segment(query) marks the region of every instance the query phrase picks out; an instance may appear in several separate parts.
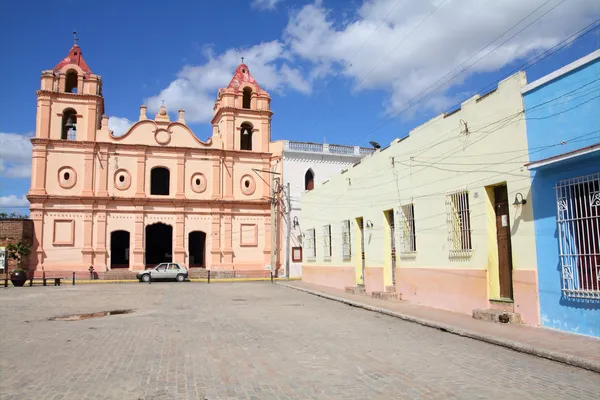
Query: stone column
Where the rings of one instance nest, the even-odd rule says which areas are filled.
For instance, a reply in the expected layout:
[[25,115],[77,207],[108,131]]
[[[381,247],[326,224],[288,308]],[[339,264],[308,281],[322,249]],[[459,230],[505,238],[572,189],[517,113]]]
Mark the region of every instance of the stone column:
[[106,219],[107,215],[105,208],[105,205],[101,205],[98,210],[96,214],[96,241],[94,251],[94,260],[93,264],[97,270],[108,270],[109,268],[107,262],[106,234],[107,223]]
[[43,203],[32,203],[31,205],[30,218],[33,220],[34,230],[33,244],[30,255],[30,264],[34,270],[43,270],[44,254],[43,242],[44,218],[44,208]]
[[233,255],[232,238],[233,234],[232,225],[232,218],[231,209],[226,209],[223,218],[223,227],[224,231],[223,238],[224,236],[223,251],[223,259],[222,264],[229,268],[233,268]]
[[174,230],[174,254],[173,261],[179,263],[186,264],[186,253],[184,244],[185,232],[185,213],[182,211],[178,211],[175,215],[176,220]]
[[93,196],[94,194],[93,190],[94,170],[94,149],[84,149],[84,176],[82,196]]
[[90,141],[96,141],[97,119],[97,114],[98,112],[96,103],[88,105],[87,124],[87,134],[85,140]]
[[176,194],[175,199],[185,199],[185,152],[179,152],[177,155],[177,173],[176,180],[177,178],[176,190]]
[[233,114],[228,114],[223,116],[225,129],[224,135],[225,147],[226,150],[233,150],[235,147],[234,140],[235,142],[235,120]]
[[143,206],[136,206],[135,215],[135,227],[134,231],[133,252],[133,259],[130,265],[130,270],[143,270],[145,266],[144,253],[144,247],[145,225],[144,223],[145,215],[143,208]]
[[83,223],[84,221],[83,235],[82,263],[88,267],[93,264],[93,250],[92,246],[93,234],[93,213],[91,208],[91,204],[87,204],[84,213]]
[[230,158],[226,158],[224,162],[224,174],[223,172],[224,180],[224,198],[231,201],[234,197],[233,193],[234,179],[234,161]]
[[108,196],[108,189],[109,159],[109,147],[105,146],[100,146],[99,151],[99,157],[100,167],[98,168],[99,178],[99,185],[97,195],[103,197]]
[[46,169],[46,165],[47,149],[46,144],[38,143],[33,144],[32,159],[31,185],[30,194],[35,195],[45,195],[46,193],[45,187]]
[[211,235],[212,243],[210,252],[211,256],[210,268],[219,267],[221,263],[221,239],[220,241],[221,233],[220,224],[221,216],[219,208],[213,207],[211,211]]
[[[46,98],[38,99],[38,105],[36,125],[36,138],[50,138],[51,122],[51,103],[50,99]],[[60,138],[60,134],[59,134],[57,138]]]
[[220,192],[221,184],[221,177],[220,170],[221,158],[216,156],[213,158],[212,171],[212,198],[217,199],[221,198],[221,190]]
[[135,196],[138,197],[146,197],[145,190],[145,179],[146,175],[145,170],[146,158],[145,149],[139,149],[137,156],[137,162],[136,175],[132,178],[137,182],[137,186]]

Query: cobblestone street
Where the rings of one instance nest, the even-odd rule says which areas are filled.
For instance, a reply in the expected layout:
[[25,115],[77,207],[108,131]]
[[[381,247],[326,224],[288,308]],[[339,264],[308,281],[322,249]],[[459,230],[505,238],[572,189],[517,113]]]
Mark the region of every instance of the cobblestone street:
[[[0,399],[117,399],[128,400],[183,399],[481,399],[596,399],[600,382],[598,374],[359,309],[268,283],[222,283],[209,285],[198,283],[155,283],[147,284],[114,284],[0,289],[1,317],[0,354]],[[76,313],[87,313],[116,309],[135,309],[133,313],[76,321],[48,321],[51,317]]]

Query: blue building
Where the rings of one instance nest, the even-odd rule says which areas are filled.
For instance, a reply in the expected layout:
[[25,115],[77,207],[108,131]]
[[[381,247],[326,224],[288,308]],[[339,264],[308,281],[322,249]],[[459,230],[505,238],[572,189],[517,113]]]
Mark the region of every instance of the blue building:
[[522,91],[524,100],[530,162],[527,166],[531,173],[532,185],[531,197],[535,231],[541,324],[546,327],[587,335],[600,337],[600,49],[524,87]]

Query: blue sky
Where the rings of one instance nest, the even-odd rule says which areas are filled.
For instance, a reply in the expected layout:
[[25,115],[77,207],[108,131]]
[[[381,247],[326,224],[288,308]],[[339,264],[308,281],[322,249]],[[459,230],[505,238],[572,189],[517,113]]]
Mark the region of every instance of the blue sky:
[[[139,116],[139,105],[145,102],[153,113],[163,99],[170,113],[185,107],[187,121],[198,137],[205,139],[211,134],[208,122],[217,89],[227,85],[242,55],[259,84],[271,93],[273,114],[272,138],[369,146],[370,139],[384,145],[503,77],[537,55],[549,49],[600,17],[600,5],[592,0],[506,0],[501,2],[476,0],[321,0],[304,2],[297,0],[234,0],[227,2],[191,1],[104,1],[99,3],[70,0],[55,0],[51,6],[37,7],[26,1],[5,3],[0,18],[3,58],[0,77],[0,98],[3,112],[0,121],[0,209],[27,211],[24,197],[29,187],[30,148],[27,139],[35,130],[36,95],[41,71],[55,66],[68,52],[73,42],[71,31],[77,29],[83,54],[93,72],[102,76],[106,108],[114,130],[123,130]],[[598,29],[526,70],[529,82],[600,48]],[[421,99],[407,111],[405,106]]]

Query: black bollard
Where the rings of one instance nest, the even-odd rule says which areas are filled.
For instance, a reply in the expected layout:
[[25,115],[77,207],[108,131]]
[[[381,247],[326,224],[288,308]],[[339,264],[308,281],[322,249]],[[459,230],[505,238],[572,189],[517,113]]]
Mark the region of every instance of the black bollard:
[[271,283],[273,283],[273,272],[271,271],[270,275]]
[[75,285],[75,272],[73,272],[72,275],[72,285]]
[[211,274],[211,270],[208,270],[208,278],[207,283],[210,284]]

